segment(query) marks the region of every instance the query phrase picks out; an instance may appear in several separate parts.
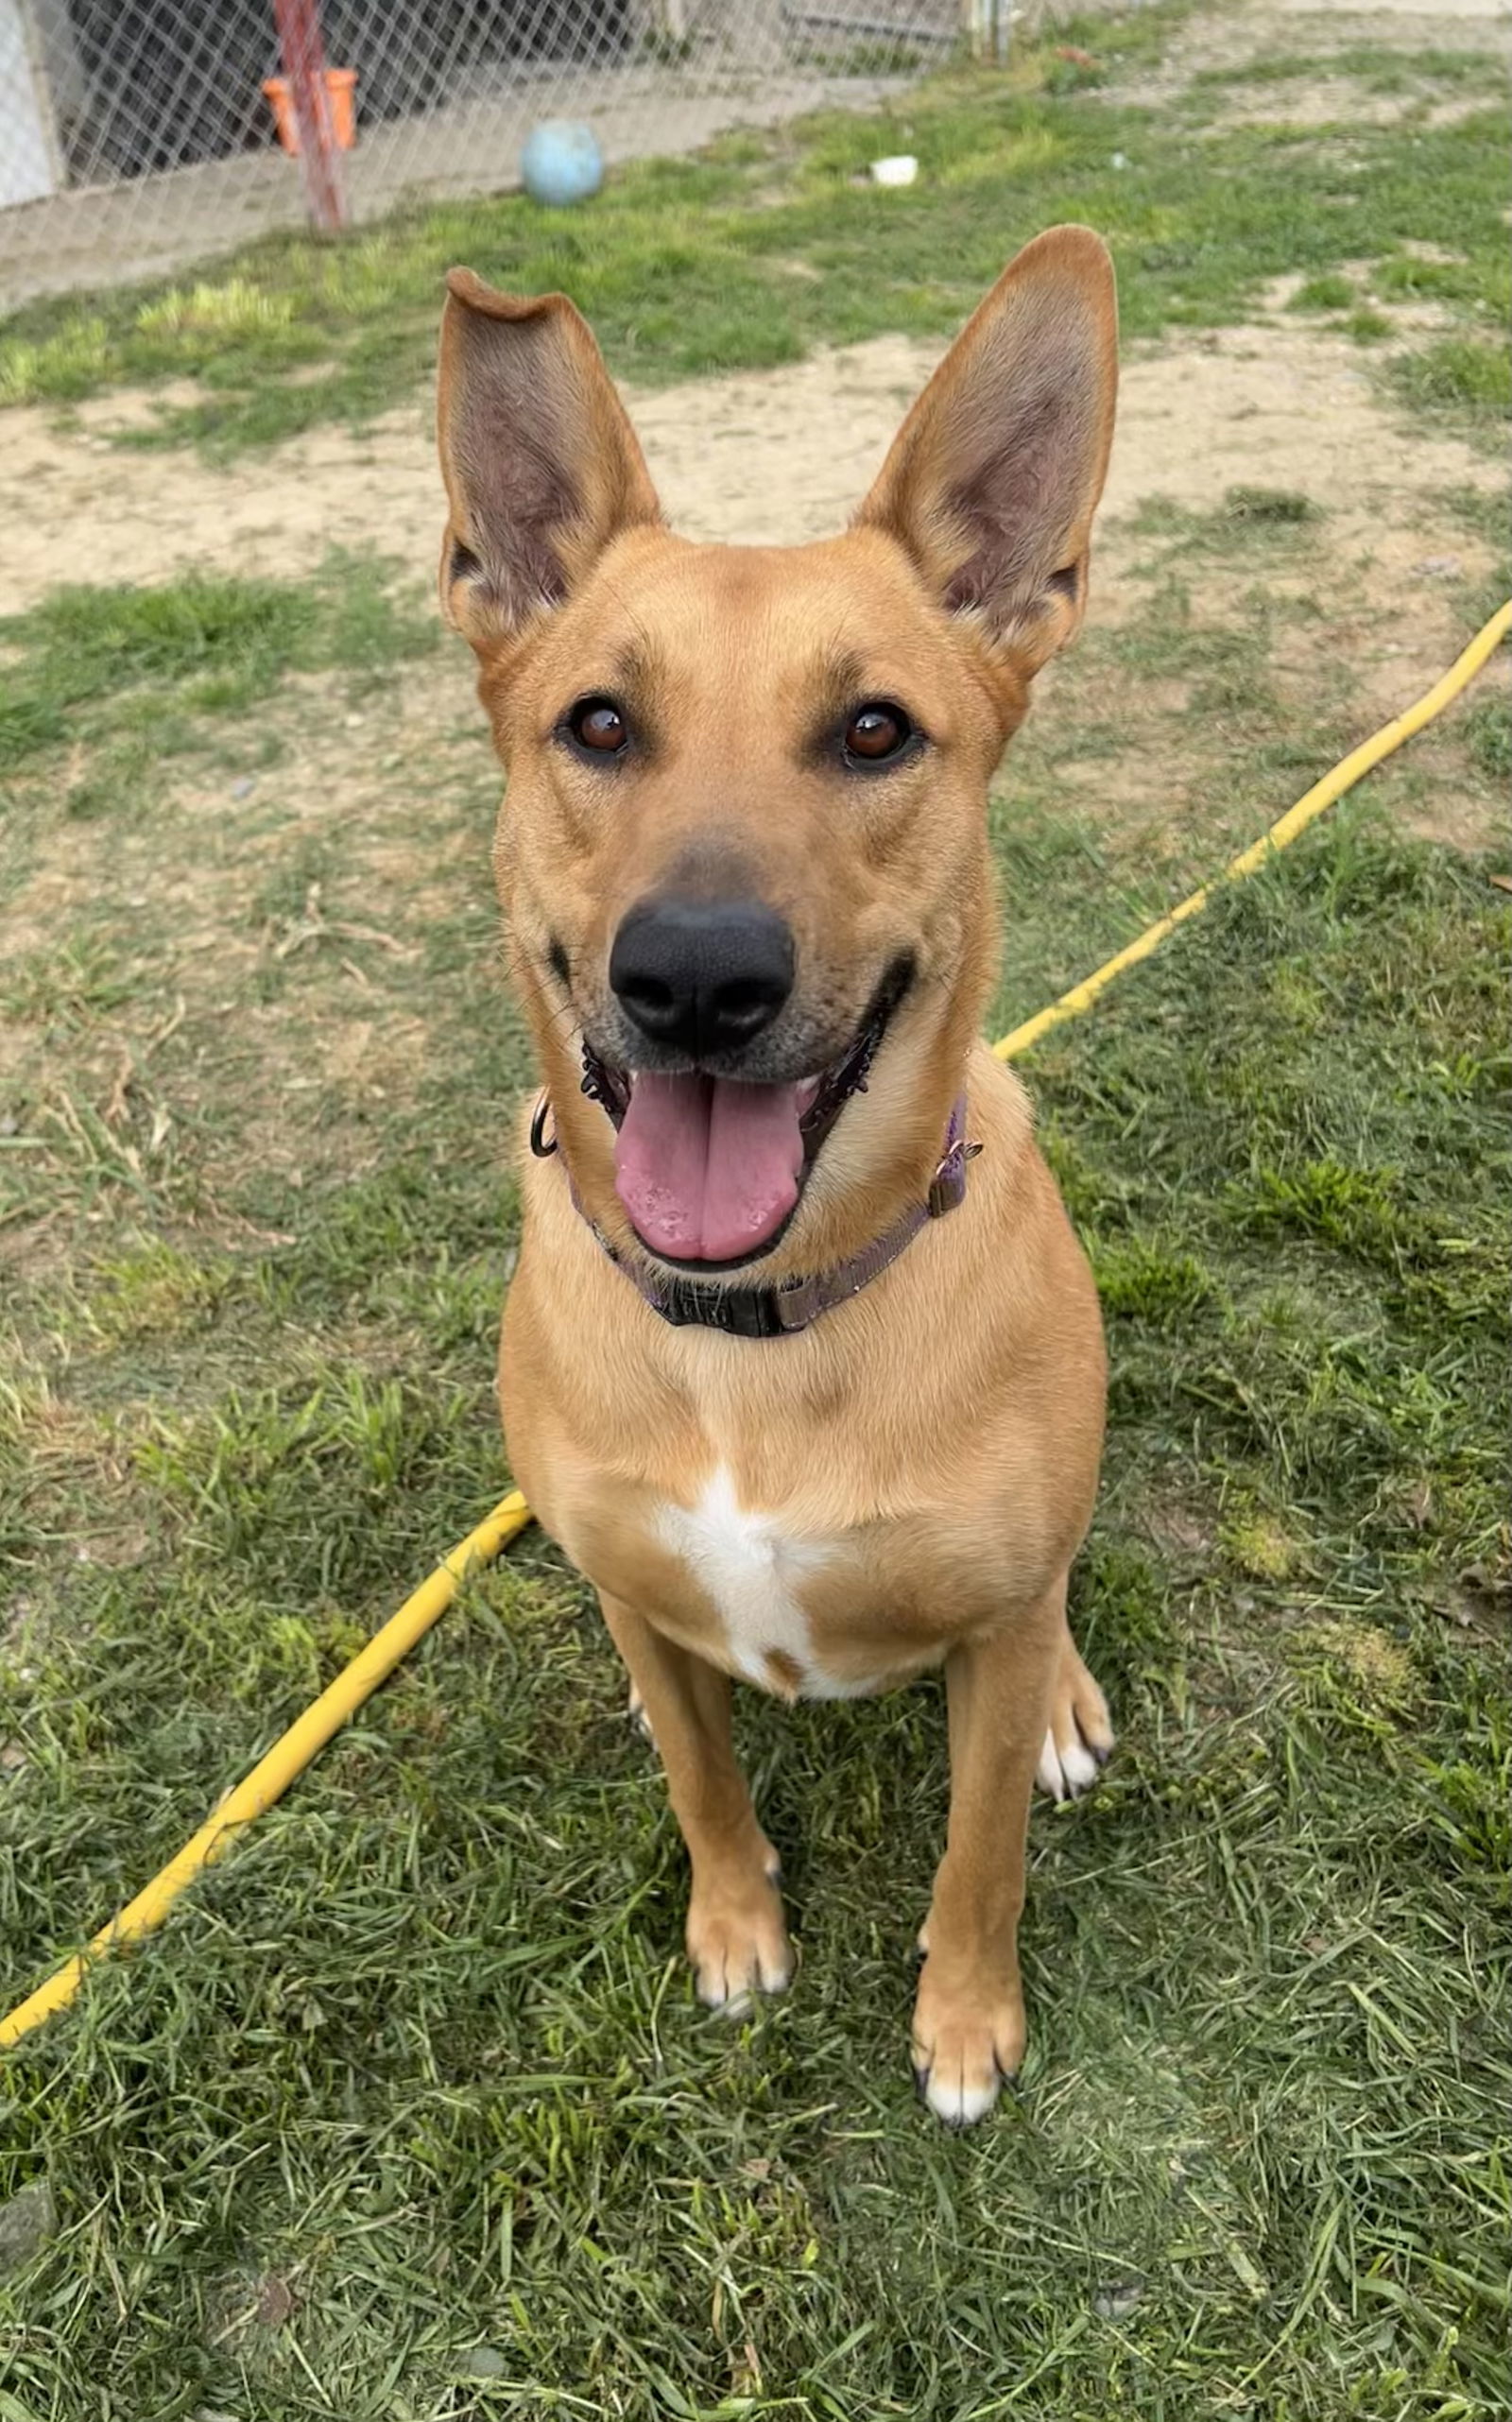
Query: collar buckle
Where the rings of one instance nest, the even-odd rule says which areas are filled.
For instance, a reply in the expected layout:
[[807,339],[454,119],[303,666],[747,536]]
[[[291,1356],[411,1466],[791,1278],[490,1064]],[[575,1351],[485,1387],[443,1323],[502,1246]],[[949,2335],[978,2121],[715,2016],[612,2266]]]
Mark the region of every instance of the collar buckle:
[[[778,1287],[714,1289],[678,1277],[665,1281],[652,1278],[644,1283],[633,1270],[628,1271],[649,1304],[671,1327],[702,1326],[739,1339],[757,1340],[785,1333],[777,1303],[781,1291]],[[622,1258],[616,1256],[621,1268],[627,1267]]]

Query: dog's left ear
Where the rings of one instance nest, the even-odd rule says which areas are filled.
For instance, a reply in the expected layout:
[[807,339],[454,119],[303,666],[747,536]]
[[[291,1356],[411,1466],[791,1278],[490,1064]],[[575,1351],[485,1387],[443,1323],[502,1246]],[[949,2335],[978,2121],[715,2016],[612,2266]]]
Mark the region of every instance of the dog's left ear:
[[1091,524],[1104,485],[1112,436],[1117,379],[1117,310],[1112,261],[1091,230],[1068,224],[1043,232],[1018,254],[964,329],[909,414],[857,519],[896,538],[947,609],[972,612],[1026,676],[1034,673],[1075,633],[1085,610]]
[[438,437],[449,508],[440,575],[443,612],[477,648],[513,637],[567,596],[612,538],[627,528],[660,521],[661,509],[637,440],[587,324],[566,296],[522,298],[499,293],[465,268],[448,273],[438,368]]

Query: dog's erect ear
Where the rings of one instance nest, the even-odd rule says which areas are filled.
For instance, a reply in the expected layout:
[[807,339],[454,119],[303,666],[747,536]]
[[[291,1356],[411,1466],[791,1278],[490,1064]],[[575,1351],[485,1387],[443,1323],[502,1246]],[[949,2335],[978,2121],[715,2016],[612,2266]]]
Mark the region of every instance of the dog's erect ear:
[[883,528],[901,542],[943,604],[971,613],[1032,674],[1074,634],[1085,610],[1090,529],[1106,474],[1113,425],[1117,371],[1116,295],[1111,263],[1104,243],[1089,229],[1064,225],[1042,233],[1017,255],[965,328],[907,417],[858,516],[861,524]]
[[468,269],[449,272],[440,339],[438,417],[440,460],[450,508],[439,578],[446,618],[477,646],[515,633],[541,611],[561,602],[610,540],[627,527],[658,522],[661,510],[640,448],[587,324],[566,296],[518,299],[492,290]]

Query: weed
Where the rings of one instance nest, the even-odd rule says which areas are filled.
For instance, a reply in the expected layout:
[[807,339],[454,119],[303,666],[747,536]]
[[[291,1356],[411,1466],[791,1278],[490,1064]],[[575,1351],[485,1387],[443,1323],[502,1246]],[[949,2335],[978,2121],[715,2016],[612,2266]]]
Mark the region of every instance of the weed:
[[1375,344],[1390,337],[1394,333],[1392,324],[1382,313],[1368,307],[1360,307],[1350,312],[1343,323],[1345,333],[1354,342],[1364,345]]
[[1446,337],[1393,365],[1394,375],[1402,394],[1415,404],[1445,406],[1476,422],[1503,419],[1512,408],[1512,365],[1503,347],[1469,337]]
[[1073,45],[1060,44],[1052,51],[1043,70],[1043,90],[1055,95],[1096,89],[1106,81],[1106,71],[1101,60],[1091,53],[1081,51]]
[[1290,527],[1320,519],[1320,508],[1307,497],[1295,491],[1235,485],[1228,490],[1224,508],[1227,519],[1235,524]]
[[232,276],[220,284],[201,283],[187,291],[175,286],[155,300],[143,303],[136,312],[136,326],[146,335],[163,337],[208,331],[221,336],[258,335],[287,326],[293,316],[293,298],[266,292],[247,279]]
[[1307,279],[1293,297],[1289,307],[1299,312],[1341,311],[1349,309],[1356,301],[1356,290],[1349,277],[1336,273],[1327,273]]

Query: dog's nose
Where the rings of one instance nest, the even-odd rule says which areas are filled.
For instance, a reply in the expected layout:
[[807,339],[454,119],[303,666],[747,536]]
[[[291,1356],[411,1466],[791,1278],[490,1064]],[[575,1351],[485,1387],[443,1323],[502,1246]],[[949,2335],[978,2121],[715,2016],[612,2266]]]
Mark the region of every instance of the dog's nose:
[[628,1017],[646,1038],[696,1058],[727,1054],[749,1042],[775,1020],[793,990],[796,951],[790,927],[773,909],[753,901],[701,902],[674,899],[652,899],[633,907],[620,925],[610,954],[610,984]]

